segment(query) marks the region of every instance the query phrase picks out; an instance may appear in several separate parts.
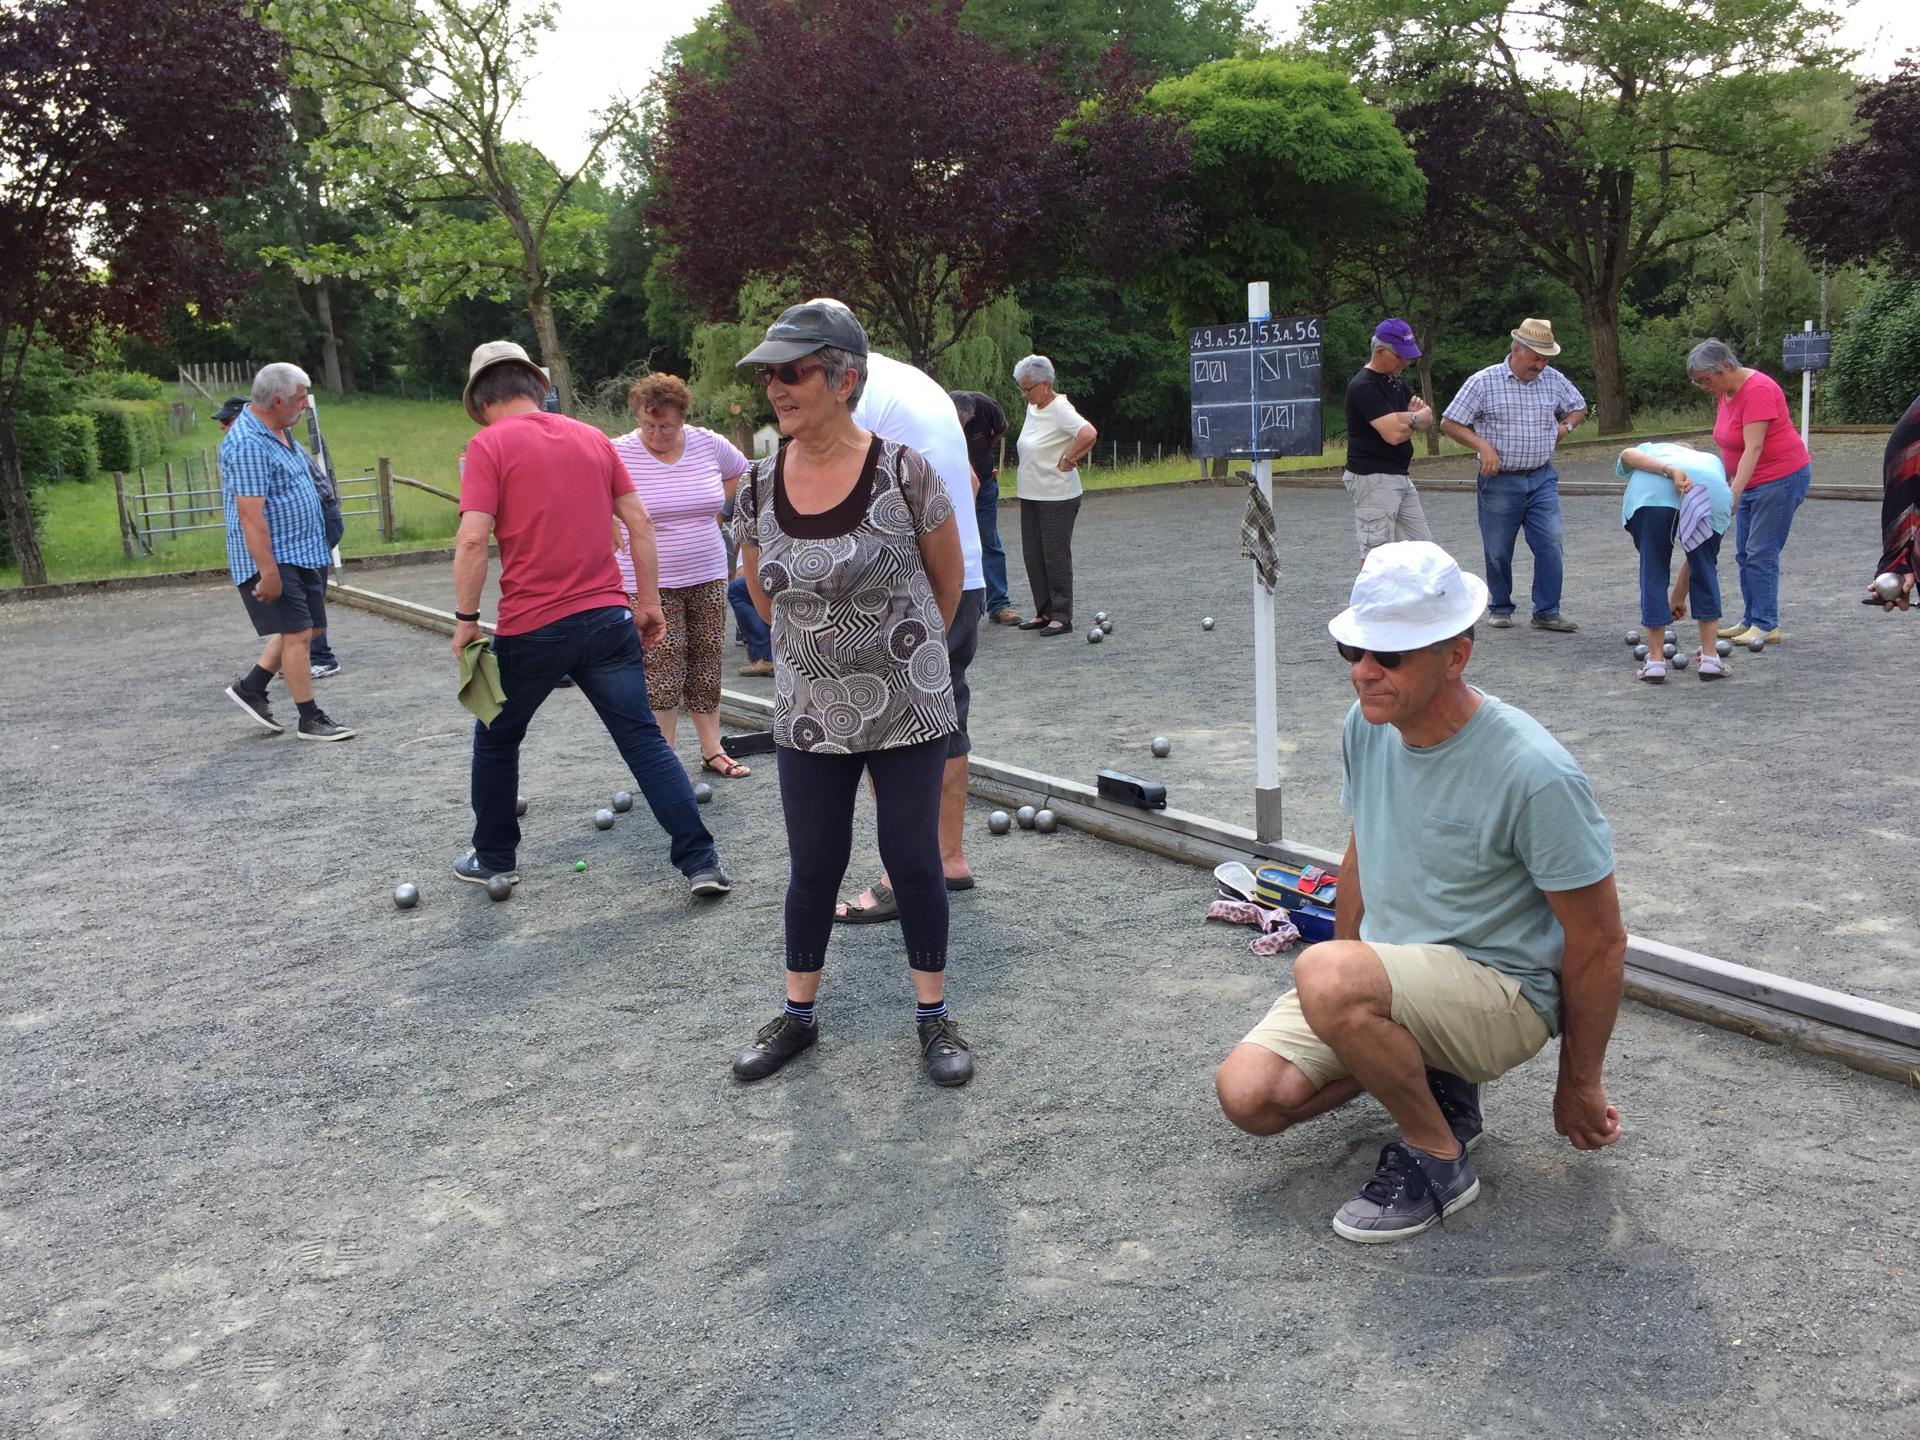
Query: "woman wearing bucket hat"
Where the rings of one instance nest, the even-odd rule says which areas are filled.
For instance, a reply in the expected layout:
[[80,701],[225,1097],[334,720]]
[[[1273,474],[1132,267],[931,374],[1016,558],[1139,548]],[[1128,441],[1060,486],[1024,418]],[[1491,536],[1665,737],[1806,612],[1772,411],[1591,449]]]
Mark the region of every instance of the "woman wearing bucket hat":
[[[1722,608],[1717,566],[1721,537],[1730,524],[1732,500],[1723,469],[1717,457],[1676,442],[1651,442],[1621,451],[1615,472],[1626,481],[1621,523],[1631,536],[1639,555],[1640,624],[1646,627],[1649,656],[1640,666],[1636,678],[1659,685],[1668,674],[1660,639],[1667,625],[1687,618],[1689,601],[1700,630],[1695,672],[1703,682],[1726,677],[1730,672],[1716,651],[1717,630]],[[1677,541],[1684,554],[1679,575],[1668,589],[1671,553]]]
[[1728,477],[1737,525],[1736,554],[1744,612],[1740,625],[1721,625],[1719,633],[1739,646],[1757,639],[1776,645],[1780,640],[1779,560],[1795,513],[1810,492],[1811,458],[1793,423],[1785,396],[1779,384],[1759,370],[1741,365],[1734,351],[1719,339],[1709,339],[1692,348],[1685,363],[1692,383],[1716,399],[1714,434]]
[[958,723],[944,636],[960,599],[965,567],[952,502],[939,476],[919,452],[875,436],[852,419],[867,375],[868,342],[856,317],[839,305],[810,302],[787,309],[739,365],[755,369],[788,444],[751,468],[736,494],[735,524],[743,569],[755,607],[771,626],[775,666],[775,752],[790,853],[785,915],[785,1007],[732,1062],[736,1077],[750,1081],[770,1076],[818,1040],[815,1007],[840,884],[850,859],[854,805],[862,772],[873,782],[879,847],[899,910],[917,1002],[915,1018],[924,1065],[937,1084],[960,1085],[972,1078],[973,1060],[943,998],[949,915],[938,825],[949,736]]

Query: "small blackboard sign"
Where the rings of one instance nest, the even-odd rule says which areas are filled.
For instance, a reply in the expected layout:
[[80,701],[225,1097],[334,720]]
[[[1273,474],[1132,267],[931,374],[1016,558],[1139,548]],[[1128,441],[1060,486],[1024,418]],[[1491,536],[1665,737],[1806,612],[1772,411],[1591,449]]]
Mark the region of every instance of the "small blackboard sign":
[[1321,316],[1308,316],[1201,327],[1190,330],[1190,415],[1192,452],[1197,458],[1315,456],[1322,452]]
[[1789,373],[1824,370],[1830,367],[1831,331],[1795,331],[1785,334],[1783,346],[1783,370]]

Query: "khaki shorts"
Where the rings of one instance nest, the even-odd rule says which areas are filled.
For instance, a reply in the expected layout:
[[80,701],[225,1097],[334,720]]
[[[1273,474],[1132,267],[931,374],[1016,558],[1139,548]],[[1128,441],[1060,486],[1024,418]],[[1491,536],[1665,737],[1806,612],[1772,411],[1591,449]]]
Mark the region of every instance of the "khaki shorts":
[[[1524,995],[1516,978],[1472,960],[1455,947],[1435,944],[1368,944],[1384,965],[1392,991],[1391,1018],[1413,1034],[1429,1064],[1475,1083],[1484,1083],[1518,1066],[1538,1051],[1550,1036],[1546,1023]],[[1333,1051],[1309,1028],[1295,990],[1283,994],[1244,1041],[1261,1046],[1294,1063],[1318,1089],[1349,1073]]]

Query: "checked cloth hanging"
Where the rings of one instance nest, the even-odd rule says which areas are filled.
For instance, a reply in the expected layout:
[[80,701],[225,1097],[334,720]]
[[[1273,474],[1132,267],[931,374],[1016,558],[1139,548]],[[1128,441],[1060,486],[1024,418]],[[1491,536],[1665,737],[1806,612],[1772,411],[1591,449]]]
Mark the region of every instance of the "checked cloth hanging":
[[1257,483],[1249,483],[1247,511],[1240,526],[1244,557],[1253,560],[1261,585],[1271,593],[1277,585],[1278,571],[1274,513],[1270,503],[1262,493]]

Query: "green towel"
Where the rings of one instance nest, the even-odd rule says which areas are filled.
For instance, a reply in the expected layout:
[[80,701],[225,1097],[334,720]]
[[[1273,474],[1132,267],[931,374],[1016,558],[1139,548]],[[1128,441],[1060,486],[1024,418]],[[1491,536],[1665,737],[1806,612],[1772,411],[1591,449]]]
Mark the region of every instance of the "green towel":
[[498,663],[487,638],[480,638],[468,643],[462,652],[459,697],[461,704],[475,714],[483,724],[490,725],[503,708],[506,696],[500,678]]

